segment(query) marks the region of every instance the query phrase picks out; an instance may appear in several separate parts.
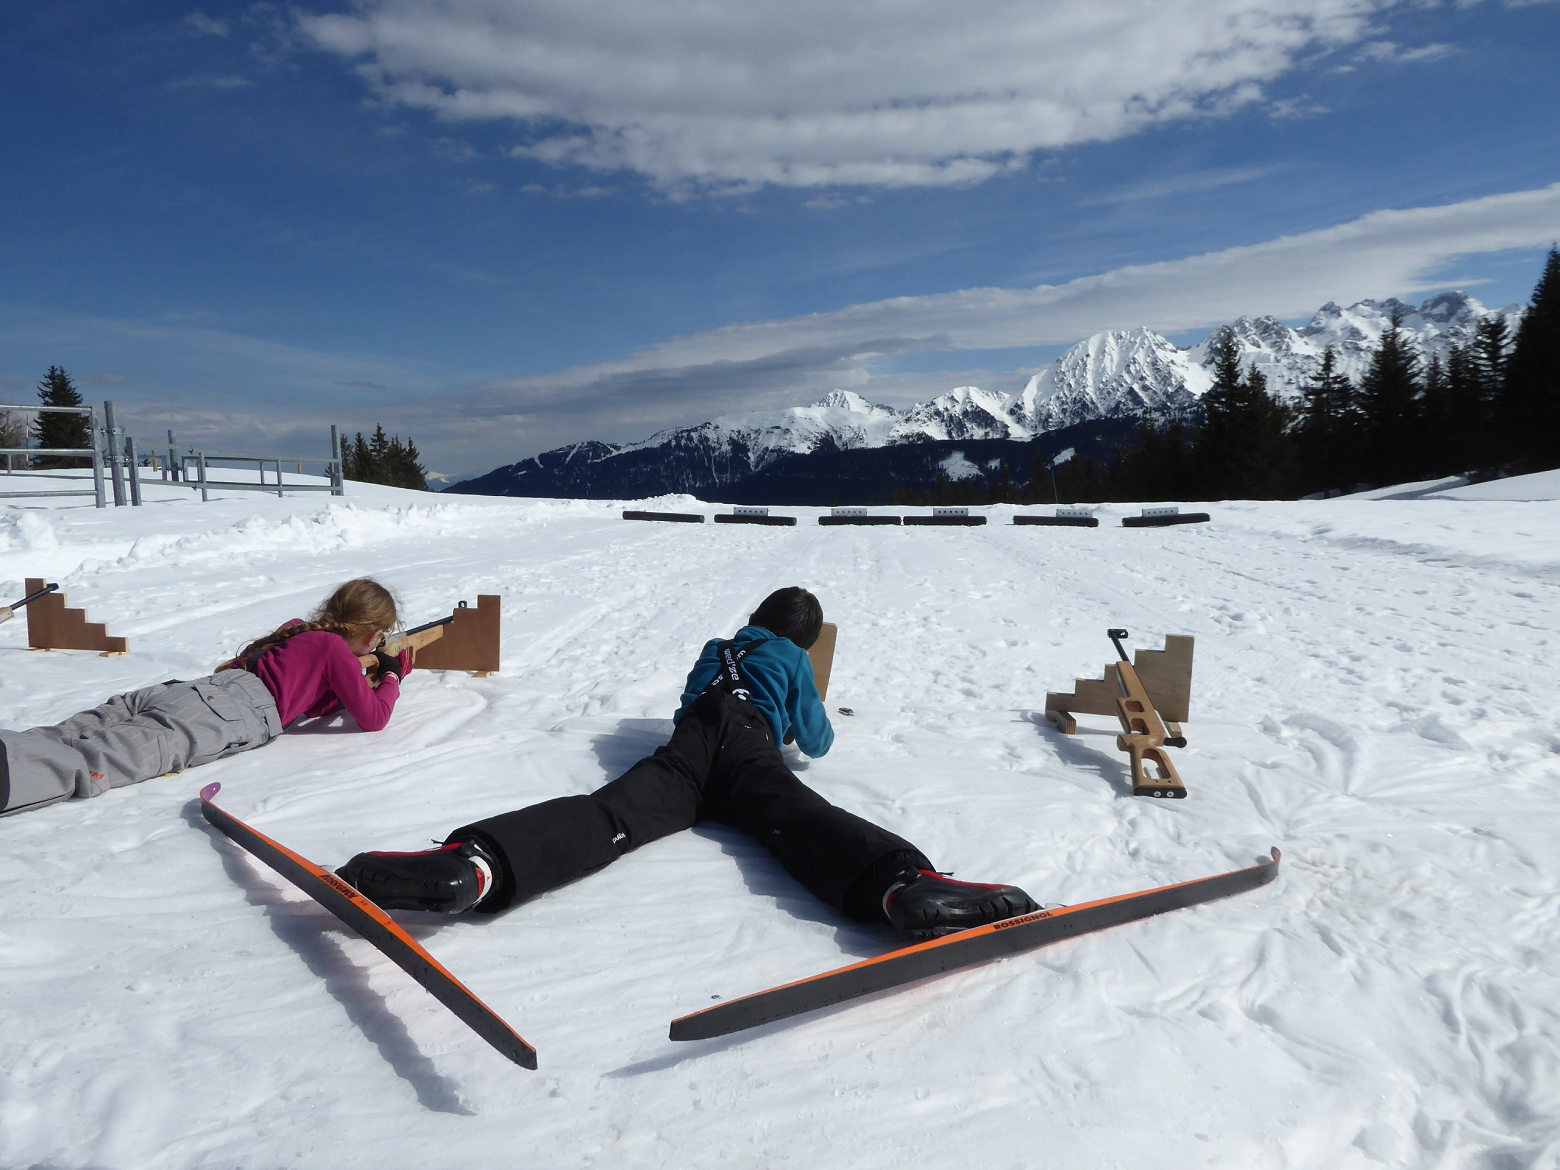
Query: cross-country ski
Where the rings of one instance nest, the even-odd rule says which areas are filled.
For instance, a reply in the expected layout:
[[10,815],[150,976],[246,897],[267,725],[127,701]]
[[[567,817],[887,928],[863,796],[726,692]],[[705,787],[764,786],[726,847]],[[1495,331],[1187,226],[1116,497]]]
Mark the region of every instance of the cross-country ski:
[[1054,910],[1043,910],[934,939],[801,980],[728,1001],[672,1021],[669,1038],[675,1042],[719,1036],[803,1014],[855,998],[1181,908],[1223,898],[1267,884],[1277,876],[1281,851],[1271,849],[1271,860],[1246,869]]
[[515,1063],[529,1070],[537,1067],[536,1051],[381,909],[340,878],[256,830],[215,803],[221,784],[212,782],[200,791],[201,811],[206,820],[359,933],[434,996],[487,1043]]

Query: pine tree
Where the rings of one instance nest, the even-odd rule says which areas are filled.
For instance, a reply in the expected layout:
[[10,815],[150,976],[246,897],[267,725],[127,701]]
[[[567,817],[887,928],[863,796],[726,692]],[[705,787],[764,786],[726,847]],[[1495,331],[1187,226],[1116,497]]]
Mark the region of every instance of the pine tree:
[[360,482],[377,482],[377,470],[367,442],[361,432],[357,432],[351,445],[343,450],[343,474],[344,478]]
[[383,482],[393,486],[414,490],[427,490],[426,469],[420,464],[420,455],[414,442],[409,439],[403,444],[398,435],[391,440],[388,448],[386,474]]
[[376,424],[375,430],[368,443],[369,458],[372,471],[371,482],[385,483],[391,470],[390,461],[390,444],[382,426]]
[[1238,442],[1231,425],[1239,409],[1241,374],[1237,347],[1228,329],[1212,342],[1214,384],[1203,394],[1200,404],[1203,416],[1197,447],[1197,480],[1191,495],[1214,499],[1224,493],[1224,485],[1233,480]]
[[1004,460],[1001,469],[1001,474],[992,486],[989,499],[993,503],[1015,503],[1018,499],[1018,490],[1014,482],[1010,468]]
[[1493,434],[1490,415],[1493,405],[1486,401],[1485,388],[1478,375],[1471,346],[1453,345],[1448,352],[1444,370],[1444,384],[1438,399],[1430,393],[1427,382],[1426,421],[1433,439],[1445,449],[1446,457],[1440,470],[1450,473],[1463,473],[1487,466],[1491,457]]
[[1418,358],[1409,345],[1408,337],[1401,327],[1402,312],[1395,311],[1362,382],[1360,395],[1364,418],[1364,438],[1366,478],[1376,485],[1402,482],[1411,478],[1422,467],[1423,459],[1418,452],[1418,442],[1421,436],[1420,393],[1418,378]]
[[1348,491],[1358,480],[1360,418],[1356,391],[1351,382],[1338,371],[1335,351],[1329,346],[1324,350],[1321,368],[1307,387],[1295,435],[1299,489],[1302,493]]
[[1288,493],[1290,472],[1286,434],[1291,418],[1289,409],[1268,394],[1265,376],[1253,364],[1241,377],[1236,345],[1228,332],[1215,346],[1214,385],[1202,396],[1203,426],[1196,446],[1198,475],[1202,482],[1202,498],[1272,498]]
[[1550,248],[1544,271],[1533,293],[1531,304],[1518,328],[1505,373],[1500,413],[1503,435],[1503,456],[1520,470],[1539,470],[1560,466],[1560,248]]
[[1419,440],[1425,460],[1425,471],[1432,476],[1455,474],[1473,465],[1470,456],[1472,445],[1466,428],[1459,425],[1457,405],[1453,395],[1453,380],[1449,370],[1456,347],[1452,349],[1445,365],[1438,355],[1432,355],[1424,374],[1421,407],[1421,435]]
[[[32,427],[34,445],[46,448],[88,448],[91,444],[90,423],[87,415],[40,412]],[[41,405],[61,407],[81,407],[84,400],[63,368],[51,365],[38,386],[38,395]],[[80,467],[90,465],[90,458],[63,456],[36,457],[35,465],[44,468]]]

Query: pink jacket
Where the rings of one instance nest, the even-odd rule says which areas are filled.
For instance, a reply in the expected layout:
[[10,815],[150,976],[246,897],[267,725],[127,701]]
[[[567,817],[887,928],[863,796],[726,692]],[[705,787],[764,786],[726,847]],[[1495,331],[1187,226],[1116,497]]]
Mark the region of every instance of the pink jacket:
[[[285,728],[301,717],[322,717],[344,708],[364,731],[379,731],[388,724],[399,693],[399,681],[387,673],[377,689],[369,685],[359,661],[341,635],[326,631],[312,631],[291,637],[263,654],[255,663],[254,672],[275,698],[281,723]],[[409,654],[401,654],[403,671],[410,672]]]

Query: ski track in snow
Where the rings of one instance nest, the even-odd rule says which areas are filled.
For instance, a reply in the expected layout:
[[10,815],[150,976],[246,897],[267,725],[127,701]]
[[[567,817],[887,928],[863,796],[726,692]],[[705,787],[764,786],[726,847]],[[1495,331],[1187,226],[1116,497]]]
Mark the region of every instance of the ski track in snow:
[[[537,1166],[750,1167],[884,1166],[1553,1167],[1560,1165],[1560,865],[1554,849],[1560,737],[1552,714],[1560,589],[1560,502],[1441,498],[1212,505],[1212,525],[1125,531],[1107,506],[1099,530],[1014,528],[1000,506],[985,529],[817,528],[809,508],[796,529],[623,523],[619,504],[428,497],[353,484],[350,500],[194,499],[148,484],[146,508],[99,511],[58,503],[0,507],[0,593],[19,597],[23,576],[46,576],[132,645],[129,657],[26,653],[23,621],[0,626],[0,727],[55,721],[122,690],[201,673],[349,577],[370,572],[398,588],[411,622],[487,592],[504,597],[504,671],[495,678],[414,672],[388,730],[364,736],[331,721],[198,771],[2,820],[0,974],[9,1011],[0,1042],[0,1167],[461,1166],[522,1155]],[[411,932],[540,1050],[539,1073],[509,1066],[366,942],[201,821],[195,790],[220,779],[227,809],[327,866],[365,848],[415,848],[470,819],[598,786],[664,741],[686,671],[706,638],[730,633],[769,589],[799,582],[816,591],[841,632],[828,705],[853,707],[828,758],[795,766],[833,801],[902,833],[964,879],[1017,881],[1042,901],[1072,903],[1252,864],[1277,843],[1285,864],[1274,886],[726,1038],[672,1045],[666,1023],[707,1004],[881,952],[893,939],[816,904],[754,843],[724,826],[696,827],[492,921],[401,915]],[[1113,624],[1154,649],[1168,632],[1198,637],[1183,802],[1134,799],[1111,721],[1085,715],[1072,738],[1043,721],[1044,694],[1101,673]],[[640,506],[719,511],[679,496]]]

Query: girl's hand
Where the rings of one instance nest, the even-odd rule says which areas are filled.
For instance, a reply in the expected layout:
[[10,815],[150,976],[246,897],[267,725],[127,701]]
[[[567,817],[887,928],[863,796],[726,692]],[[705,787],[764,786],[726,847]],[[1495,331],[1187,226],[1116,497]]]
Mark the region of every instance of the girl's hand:
[[406,669],[403,663],[404,656],[393,655],[380,650],[375,650],[375,656],[378,661],[378,674],[379,682],[382,683],[387,674],[396,676],[399,682]]

